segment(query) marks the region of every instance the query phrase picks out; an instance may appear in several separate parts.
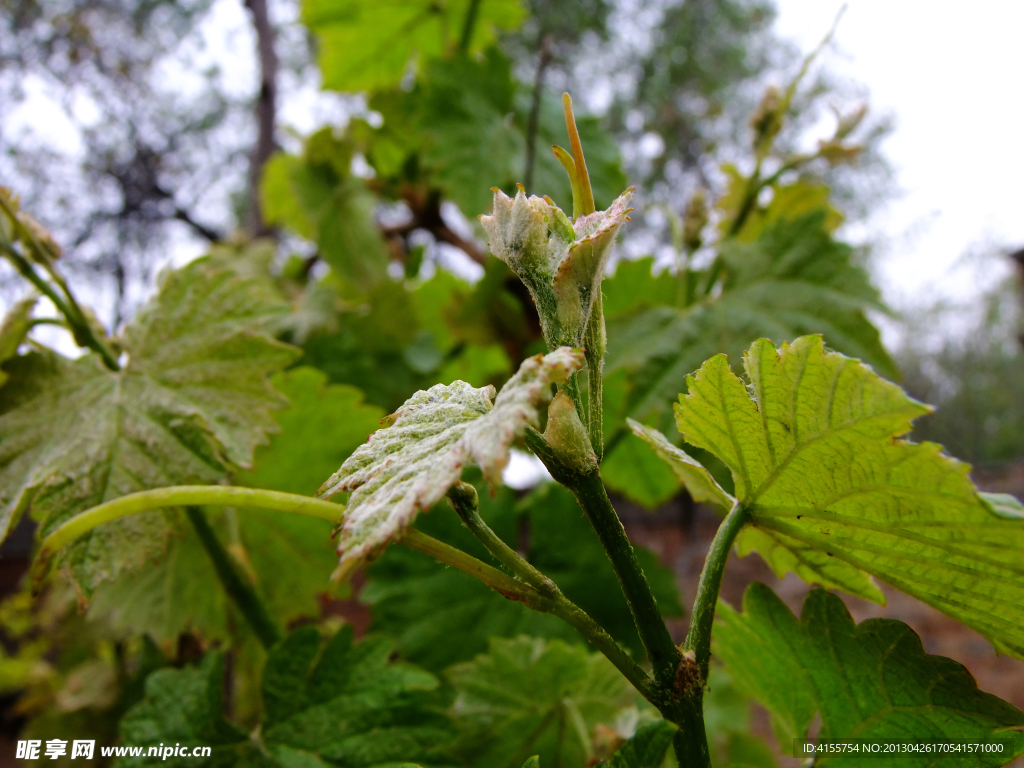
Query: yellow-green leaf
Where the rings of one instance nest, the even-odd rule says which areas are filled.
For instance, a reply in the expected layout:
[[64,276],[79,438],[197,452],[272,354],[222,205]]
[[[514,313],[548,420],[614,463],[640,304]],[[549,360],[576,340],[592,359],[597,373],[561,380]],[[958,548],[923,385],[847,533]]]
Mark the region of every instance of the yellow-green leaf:
[[880,578],[979,631],[1000,649],[1024,658],[1024,520],[1013,516],[998,516],[982,501],[969,477],[969,466],[943,454],[940,445],[905,441],[913,419],[930,410],[858,361],[825,350],[821,337],[807,336],[777,350],[766,339],[754,343],[744,358],[747,383],[733,373],[723,355],[710,359],[688,382],[689,393],[676,405],[677,424],[687,442],[713,453],[732,470],[738,502],[747,509],[756,535],[798,558],[802,552],[814,552],[817,562],[804,560],[803,578],[866,596],[867,574]]

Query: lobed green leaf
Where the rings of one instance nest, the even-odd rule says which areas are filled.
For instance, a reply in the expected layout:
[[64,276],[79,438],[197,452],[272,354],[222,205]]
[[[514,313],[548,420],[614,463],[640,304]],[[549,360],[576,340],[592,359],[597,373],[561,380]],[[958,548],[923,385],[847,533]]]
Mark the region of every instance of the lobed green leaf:
[[[286,403],[267,381],[267,374],[290,363],[296,351],[274,340],[266,331],[267,323],[286,309],[266,281],[244,276],[222,260],[202,259],[163,276],[158,293],[126,327],[119,344],[124,353],[122,371],[109,371],[93,353],[71,361],[51,351],[35,351],[8,361],[3,368],[10,377],[0,409],[0,530],[5,534],[30,507],[44,535],[83,510],[131,492],[168,485],[212,482],[224,476],[230,467],[250,466],[255,447],[277,428],[271,413]],[[133,569],[163,552],[176,527],[174,512],[151,512],[117,520],[78,539],[62,556],[83,591]]]
[[[1001,753],[900,755],[900,763],[910,766],[1002,766],[1024,751],[1024,712],[979,689],[967,669],[951,659],[925,654],[919,637],[904,623],[887,619],[872,619],[856,625],[840,599],[817,588],[807,596],[799,621],[768,587],[754,583],[745,594],[742,614],[721,603],[715,631],[715,653],[725,664],[736,686],[768,708],[782,746],[787,752],[792,739],[805,737],[816,713],[821,716],[819,739],[909,740],[922,741],[1000,742],[1006,746]],[[815,765],[867,766],[879,763],[877,756],[817,757]]]
[[867,575],[874,575],[979,631],[1001,650],[1024,657],[1024,571],[1018,554],[1024,546],[1024,522],[1015,515],[996,515],[980,497],[969,477],[970,466],[944,455],[936,444],[915,444],[899,438],[910,431],[912,419],[930,410],[859,362],[826,350],[820,337],[808,336],[776,350],[769,340],[756,341],[743,359],[749,385],[731,371],[724,356],[712,357],[688,382],[688,394],[676,405],[677,423],[685,441],[718,457],[732,471],[738,502],[748,510],[750,523],[736,543],[741,552],[757,548],[779,574],[792,567],[803,578],[881,602],[882,597]]

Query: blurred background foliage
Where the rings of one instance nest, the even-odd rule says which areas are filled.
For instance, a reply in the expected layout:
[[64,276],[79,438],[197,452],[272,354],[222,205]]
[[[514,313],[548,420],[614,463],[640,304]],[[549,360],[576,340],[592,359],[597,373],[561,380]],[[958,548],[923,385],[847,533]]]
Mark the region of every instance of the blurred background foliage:
[[[0,101],[9,113],[0,126],[0,178],[63,247],[61,268],[111,332],[118,331],[152,293],[157,271],[209,250],[287,302],[272,333],[303,351],[296,365],[272,379],[291,404],[275,416],[280,430],[247,467],[227,473],[233,483],[309,494],[410,393],[443,380],[500,385],[525,357],[543,349],[536,312],[525,290],[489,252],[475,217],[489,209],[492,187],[549,196],[568,208],[569,181],[548,147],[566,142],[559,93],[572,92],[598,208],[636,183],[636,208],[604,290],[608,332],[605,480],[625,505],[691,507],[672,472],[623,428],[629,416],[672,434],[670,405],[700,362],[721,351],[734,357],[761,335],[778,342],[820,332],[831,347],[864,360],[939,409],[916,432],[964,459],[995,467],[1024,457],[1020,282],[1001,284],[969,311],[940,306],[914,317],[897,319],[870,278],[870,254],[843,242],[844,225],[861,221],[892,192],[891,175],[881,149],[888,123],[870,113],[856,86],[833,79],[824,63],[793,49],[772,32],[773,4],[762,0],[385,0],[0,0]],[[451,713],[441,764],[489,765],[540,750],[543,765],[581,765],[607,756],[652,715],[612,683],[572,630],[548,616],[534,614],[416,552],[393,547],[345,589],[325,591],[334,556],[328,524],[249,510],[210,512],[215,530],[282,626],[313,623],[328,635],[344,622],[374,634],[433,681],[438,697],[415,705]],[[101,584],[86,606],[58,581],[35,603],[17,586],[31,549],[31,520],[5,544],[0,671],[4,738],[80,734],[107,740],[145,733],[155,690],[196,690],[222,671],[211,650],[227,651],[226,702],[208,717],[250,728],[273,714],[259,679],[267,658],[217,583],[194,533],[183,528],[145,570]],[[531,491],[481,492],[482,512],[494,528],[633,652],[642,653],[607,560],[569,494],[543,484]],[[773,765],[773,751],[749,733],[749,709],[720,670],[707,707],[716,765]],[[0,334],[0,363],[39,343],[69,349],[66,337],[19,304],[24,286],[5,262],[0,269],[0,297],[12,309]],[[683,617],[679,575],[644,547],[638,553],[667,617]],[[511,665],[533,698],[521,711],[499,713],[500,684],[488,678],[497,659]],[[422,530],[483,557],[485,553],[446,507],[421,518]],[[887,350],[877,327],[903,322],[906,342]],[[939,333],[951,311],[974,319],[953,334]],[[308,746],[327,763],[349,764]]]

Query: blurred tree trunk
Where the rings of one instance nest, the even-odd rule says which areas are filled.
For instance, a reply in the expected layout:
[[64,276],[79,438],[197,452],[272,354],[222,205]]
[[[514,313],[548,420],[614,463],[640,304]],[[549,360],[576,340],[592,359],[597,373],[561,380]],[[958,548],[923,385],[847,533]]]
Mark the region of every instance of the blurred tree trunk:
[[261,81],[255,107],[258,130],[257,142],[251,155],[249,172],[250,184],[249,206],[246,223],[249,232],[255,237],[268,235],[271,231],[264,221],[260,210],[259,189],[263,167],[277,147],[275,139],[278,60],[274,45],[275,34],[269,18],[266,0],[245,0],[245,5],[252,14],[254,27],[257,36],[258,54]]

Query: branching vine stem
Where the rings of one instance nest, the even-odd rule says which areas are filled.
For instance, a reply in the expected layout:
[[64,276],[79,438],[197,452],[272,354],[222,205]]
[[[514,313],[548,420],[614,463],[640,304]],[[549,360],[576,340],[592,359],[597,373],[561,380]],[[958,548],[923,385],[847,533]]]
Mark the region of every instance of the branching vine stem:
[[581,473],[564,465],[541,434],[529,428],[526,433],[526,443],[545,465],[555,480],[572,490],[596,532],[612,564],[625,596],[642,642],[654,669],[656,683],[662,688],[671,689],[681,657],[657,606],[656,601],[623,527],[607,495],[599,470]]
[[480,517],[478,509],[478,496],[475,488],[467,483],[459,482],[448,491],[449,500],[462,521],[473,534],[497,560],[519,578],[543,595],[551,598],[561,594],[554,582],[521,557],[498,536]]
[[59,287],[59,291],[37,273],[31,262],[8,242],[0,241],[0,248],[19,273],[51,301],[65,319],[75,341],[81,347],[91,349],[99,354],[107,368],[113,371],[121,370],[116,356],[94,332],[66,282],[49,261],[56,257],[44,247],[29,227],[24,224],[14,209],[4,197],[0,194],[0,209],[18,231],[23,242],[36,252],[39,261],[46,266],[47,271]]
[[[38,591],[60,549],[99,525],[130,515],[164,507],[226,506],[253,507],[315,517],[336,523],[344,512],[344,507],[331,502],[289,493],[258,489],[223,486],[177,486],[134,493],[92,508],[68,520],[45,537],[31,572],[33,588]],[[400,543],[429,555],[478,579],[507,598],[521,602],[532,609],[553,614],[571,625],[601,651],[645,698],[652,701],[657,697],[653,681],[615,640],[587,614],[557,591],[553,596],[545,594],[464,552],[411,528],[404,533]],[[199,527],[208,524],[204,518],[196,529],[202,539]],[[225,588],[237,602],[237,596],[225,584]],[[214,539],[225,558],[229,557]],[[193,513],[188,514],[194,525]],[[258,600],[253,590],[251,597]]]

